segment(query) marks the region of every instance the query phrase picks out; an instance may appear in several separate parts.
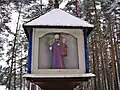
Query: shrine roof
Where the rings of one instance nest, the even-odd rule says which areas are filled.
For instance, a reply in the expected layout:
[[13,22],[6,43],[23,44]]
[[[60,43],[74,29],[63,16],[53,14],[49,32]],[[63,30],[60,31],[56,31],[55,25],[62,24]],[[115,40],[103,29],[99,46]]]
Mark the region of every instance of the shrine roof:
[[54,9],[49,12],[35,19],[30,21],[30,22],[25,23],[24,26],[29,26],[27,27],[32,26],[63,26],[66,27],[64,26],[70,27],[68,26],[73,27],[86,27],[91,28],[94,26],[88,23],[88,22],[83,20],[68,13],[60,9]]

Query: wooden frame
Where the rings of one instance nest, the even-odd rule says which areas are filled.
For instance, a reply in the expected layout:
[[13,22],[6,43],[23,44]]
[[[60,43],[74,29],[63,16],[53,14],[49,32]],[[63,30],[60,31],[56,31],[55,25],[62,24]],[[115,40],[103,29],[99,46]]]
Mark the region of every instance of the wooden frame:
[[[49,28],[51,29],[45,28],[34,28],[33,30],[33,34],[32,43],[33,41],[32,46],[32,63],[31,67],[32,65],[31,70],[32,68],[31,73],[34,74],[66,74],[64,73],[69,74],[74,73],[78,74],[78,73],[80,74],[85,73],[86,69],[85,64],[85,59],[84,44],[84,37],[83,30],[81,29],[59,29]],[[38,45],[39,37],[41,37],[46,34],[51,33],[53,32],[60,33],[62,32],[70,34],[77,38],[78,46],[79,63],[79,69],[38,69],[38,53],[35,52],[38,52]]]

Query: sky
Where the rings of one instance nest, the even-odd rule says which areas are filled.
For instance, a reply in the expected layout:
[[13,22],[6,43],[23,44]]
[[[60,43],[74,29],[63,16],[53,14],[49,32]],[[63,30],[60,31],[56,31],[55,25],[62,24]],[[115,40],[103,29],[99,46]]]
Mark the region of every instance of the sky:
[[[13,12],[12,17],[11,15],[12,19],[11,22],[12,20],[12,22],[8,24],[13,32],[15,32],[16,28],[16,25],[15,25],[17,22],[18,13],[17,12]],[[62,8],[64,8],[66,4],[69,0],[63,0],[65,1],[61,4],[60,5],[59,7]],[[42,0],[43,5],[44,4],[47,4],[48,2],[48,0]],[[39,0],[39,1],[40,1],[41,0]],[[15,19],[15,17],[16,17],[16,18]]]

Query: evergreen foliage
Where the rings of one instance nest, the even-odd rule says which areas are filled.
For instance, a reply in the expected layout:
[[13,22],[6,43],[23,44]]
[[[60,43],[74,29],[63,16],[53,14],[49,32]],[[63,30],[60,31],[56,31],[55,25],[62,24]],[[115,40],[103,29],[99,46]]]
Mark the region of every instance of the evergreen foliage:
[[[77,9],[75,0],[68,0],[68,1],[67,3],[63,9],[64,10],[69,13],[85,20],[89,22],[95,26],[94,29],[90,35],[89,34],[88,40],[89,56],[90,72],[94,73],[96,76],[96,78],[92,79],[87,82],[79,83],[81,84],[77,87],[81,90],[120,90],[119,86],[120,80],[120,1],[118,0],[78,0],[77,3]],[[0,3],[0,61],[4,61],[7,62],[7,66],[3,67],[4,66],[0,66],[0,84],[9,87],[9,78],[11,63],[12,57],[13,59],[13,65],[11,77],[11,90],[16,90],[16,88],[20,88],[20,90],[24,87],[25,83],[26,82],[22,79],[22,75],[26,73],[27,67],[27,39],[24,32],[22,27],[22,23],[26,22],[32,19],[42,15],[54,8],[54,6],[55,2],[52,0],[48,0],[48,4],[46,5],[41,4],[40,1],[36,0],[1,0]],[[17,35],[13,32],[8,24],[12,21],[11,16],[13,11],[20,13],[20,22],[18,22],[18,26],[16,29],[18,30]],[[16,43],[14,51],[14,55],[12,56],[13,51],[14,39],[15,35],[16,37]],[[58,4],[60,4],[63,2],[67,1],[67,0],[63,0],[59,0]],[[20,10],[21,4],[22,5],[21,12]]]

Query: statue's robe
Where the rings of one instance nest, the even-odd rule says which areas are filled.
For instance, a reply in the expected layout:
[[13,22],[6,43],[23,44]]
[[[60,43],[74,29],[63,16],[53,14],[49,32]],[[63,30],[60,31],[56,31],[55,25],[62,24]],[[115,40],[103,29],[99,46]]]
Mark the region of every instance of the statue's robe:
[[61,43],[62,53],[62,54],[64,57],[67,56],[67,47],[66,43]]
[[64,63],[63,62],[64,56],[62,54],[62,49],[60,43],[60,41],[54,41],[54,43],[52,45],[52,60],[53,58],[52,67],[54,69],[63,69],[64,67]]

